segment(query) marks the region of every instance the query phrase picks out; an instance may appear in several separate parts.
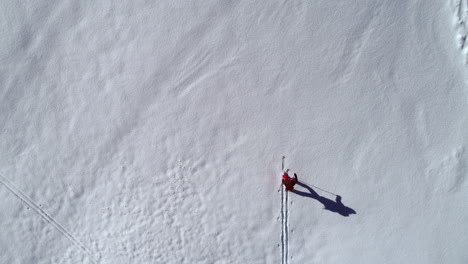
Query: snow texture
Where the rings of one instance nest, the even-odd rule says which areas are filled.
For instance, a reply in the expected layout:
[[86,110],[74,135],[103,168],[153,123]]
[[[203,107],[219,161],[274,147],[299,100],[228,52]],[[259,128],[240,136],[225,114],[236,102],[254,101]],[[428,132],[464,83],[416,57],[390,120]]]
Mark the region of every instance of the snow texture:
[[[0,263],[254,263],[422,263],[468,263],[468,127],[467,112],[468,0],[404,0],[224,1],[90,1],[53,0],[47,1],[3,1],[0,5],[0,231]],[[295,192],[277,191],[282,179],[281,156],[285,156],[285,167],[300,178]]]

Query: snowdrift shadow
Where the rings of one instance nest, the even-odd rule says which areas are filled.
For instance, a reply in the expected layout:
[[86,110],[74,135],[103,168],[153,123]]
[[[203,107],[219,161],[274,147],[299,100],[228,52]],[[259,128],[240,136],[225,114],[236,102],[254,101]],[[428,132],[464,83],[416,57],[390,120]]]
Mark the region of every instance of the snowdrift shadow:
[[315,199],[324,205],[324,209],[333,212],[337,213],[343,216],[347,217],[351,214],[356,214],[356,211],[344,205],[341,201],[341,196],[337,195],[335,201],[332,200],[319,195],[312,188],[305,184],[297,181],[297,185],[299,185],[307,189],[310,193],[294,190],[290,191],[301,196],[308,197]]

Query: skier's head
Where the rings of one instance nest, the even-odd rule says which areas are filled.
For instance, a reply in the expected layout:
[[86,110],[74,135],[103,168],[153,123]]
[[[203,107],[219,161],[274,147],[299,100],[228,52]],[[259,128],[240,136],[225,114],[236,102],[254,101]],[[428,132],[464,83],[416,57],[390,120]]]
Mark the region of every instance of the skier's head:
[[336,202],[339,204],[341,204],[341,201],[342,197],[338,195],[336,197]]

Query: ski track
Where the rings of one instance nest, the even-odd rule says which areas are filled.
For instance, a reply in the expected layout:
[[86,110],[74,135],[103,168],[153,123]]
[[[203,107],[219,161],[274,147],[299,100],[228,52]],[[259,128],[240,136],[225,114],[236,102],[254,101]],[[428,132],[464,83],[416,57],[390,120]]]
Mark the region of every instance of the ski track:
[[[281,220],[282,224],[281,241],[281,245],[282,249],[281,256],[282,264],[287,264],[288,262],[289,241],[288,234],[289,225],[288,222],[289,218],[288,201],[288,192],[286,191],[285,190],[283,185],[281,185]],[[285,157],[283,155],[282,162],[282,173],[284,170],[284,161]]]
[[288,221],[289,216],[288,207],[288,192],[284,190],[283,186],[282,185],[281,198],[281,209],[282,229],[281,238],[282,252],[281,256],[282,260],[282,264],[287,264],[288,262],[288,253],[289,247],[288,230],[289,226]]
[[28,196],[2,175],[0,173],[0,183],[4,185],[9,191],[35,211],[46,221],[52,225],[61,233],[74,244],[78,247],[90,258],[93,263],[97,264],[98,262],[94,257],[91,251],[70,232],[51,216],[38,205]]
[[288,264],[289,242],[289,231],[288,233],[289,227],[289,215],[288,202],[289,192],[286,191],[285,200],[285,211],[286,215],[285,216],[285,224],[284,228],[285,232],[285,252],[284,256],[285,260],[285,264]]
[[284,190],[282,185],[281,188],[281,225],[281,258],[282,264],[286,264],[284,262],[284,248],[285,244],[284,235]]

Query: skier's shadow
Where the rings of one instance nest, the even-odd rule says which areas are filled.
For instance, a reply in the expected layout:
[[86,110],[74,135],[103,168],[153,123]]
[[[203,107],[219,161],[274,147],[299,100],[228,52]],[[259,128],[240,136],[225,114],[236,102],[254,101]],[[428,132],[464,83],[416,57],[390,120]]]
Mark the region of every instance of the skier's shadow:
[[324,205],[324,209],[327,210],[337,213],[343,216],[347,217],[351,214],[356,214],[356,211],[344,205],[341,201],[341,196],[337,195],[335,201],[332,200],[319,195],[312,188],[305,184],[297,181],[297,185],[299,185],[307,189],[310,192],[303,192],[295,190],[290,191],[301,196],[308,197],[315,199]]

